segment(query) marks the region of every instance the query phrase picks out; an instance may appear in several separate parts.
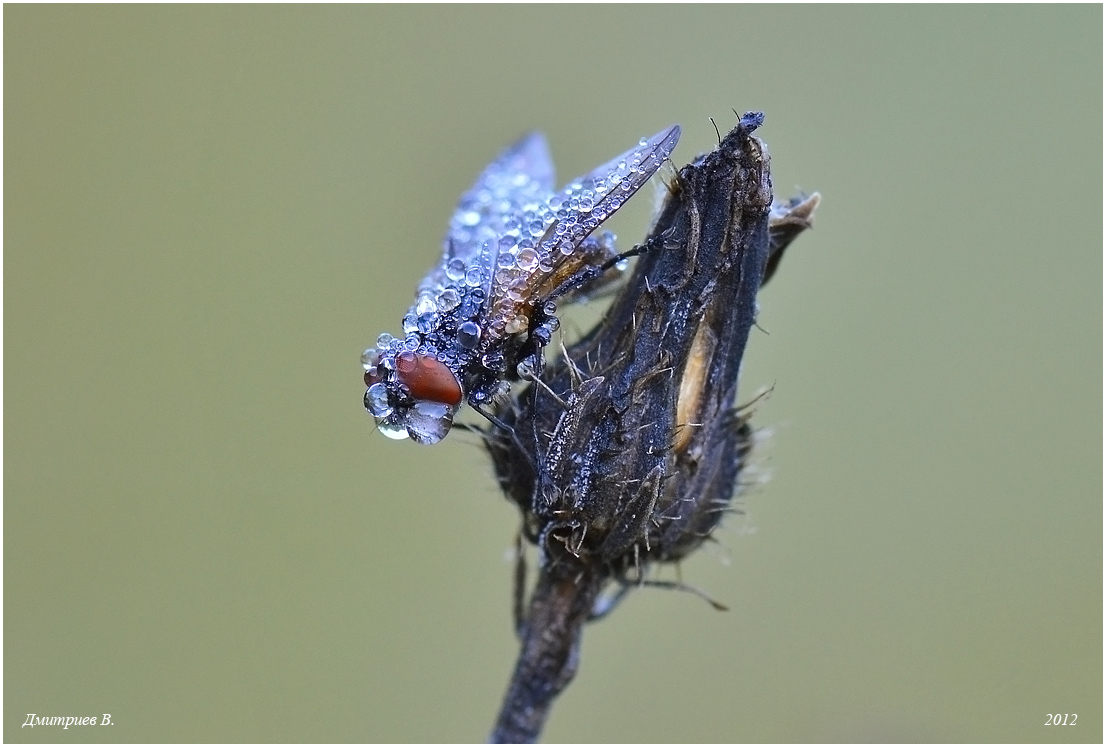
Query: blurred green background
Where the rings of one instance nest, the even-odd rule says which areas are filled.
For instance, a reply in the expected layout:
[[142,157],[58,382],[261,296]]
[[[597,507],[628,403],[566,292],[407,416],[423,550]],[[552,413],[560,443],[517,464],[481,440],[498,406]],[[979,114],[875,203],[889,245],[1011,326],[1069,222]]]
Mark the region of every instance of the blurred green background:
[[[1102,741],[1102,7],[4,7],[4,740],[9,741],[483,741],[489,731],[517,651],[509,616],[514,511],[499,494],[476,438],[459,432],[434,448],[382,438],[362,409],[360,354],[383,331],[397,332],[420,276],[435,262],[455,200],[499,150],[533,127],[549,135],[562,184],[673,122],[685,126],[677,164],[715,144],[709,116],[730,127],[731,110],[764,109],[778,195],[818,188],[825,197],[815,231],[800,238],[761,297],[763,311],[743,366],[743,396],[774,383],[755,421],[775,433],[757,453],[758,468],[773,475],[682,576],[733,608],[721,614],[689,595],[645,589],[585,634],[581,672],[552,713],[547,741]],[[642,236],[651,207],[647,189],[612,221],[626,247]],[[112,715],[113,727],[21,728],[27,715]],[[1047,713],[1079,713],[1076,727],[1044,727]]]

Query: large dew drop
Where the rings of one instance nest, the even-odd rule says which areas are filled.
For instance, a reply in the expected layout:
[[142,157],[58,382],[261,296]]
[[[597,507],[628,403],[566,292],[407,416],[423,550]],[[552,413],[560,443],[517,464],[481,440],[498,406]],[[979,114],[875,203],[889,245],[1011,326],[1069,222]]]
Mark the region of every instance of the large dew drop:
[[377,421],[378,429],[380,433],[393,440],[402,440],[409,437],[407,429],[401,425],[385,421]]
[[407,432],[413,441],[422,444],[433,444],[442,440],[448,433],[452,426],[453,418],[456,408],[451,406],[429,401],[419,401],[408,412],[405,419]]
[[378,420],[383,420],[393,413],[393,409],[389,403],[387,387],[384,383],[378,382],[369,387],[366,392],[364,399],[365,408]]

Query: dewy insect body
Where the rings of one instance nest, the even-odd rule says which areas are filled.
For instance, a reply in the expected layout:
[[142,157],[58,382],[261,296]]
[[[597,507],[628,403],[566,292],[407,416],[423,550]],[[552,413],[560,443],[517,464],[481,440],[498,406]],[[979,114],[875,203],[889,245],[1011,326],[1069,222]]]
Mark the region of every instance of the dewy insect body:
[[537,132],[525,137],[495,160],[461,199],[451,221],[440,263],[420,283],[414,304],[403,319],[403,339],[384,333],[362,357],[367,388],[363,402],[385,436],[428,444],[439,442],[450,431],[455,413],[465,400],[482,413],[484,404],[510,388],[507,380],[541,371],[543,351],[557,325],[555,299],[597,277],[603,266],[619,257],[609,233],[599,238],[590,235],[653,175],[675,147],[680,135],[679,126],[672,126],[555,193],[553,166],[544,137]]

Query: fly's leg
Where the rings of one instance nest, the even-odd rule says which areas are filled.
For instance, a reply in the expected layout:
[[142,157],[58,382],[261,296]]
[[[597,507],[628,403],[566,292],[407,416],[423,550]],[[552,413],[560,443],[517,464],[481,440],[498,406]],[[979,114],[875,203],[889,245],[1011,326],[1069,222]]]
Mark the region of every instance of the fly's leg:
[[[512,426],[506,423],[481,405],[474,402],[469,402],[473,410],[485,418],[495,427],[499,429],[508,435],[514,444],[516,448],[531,464],[531,468],[534,468],[533,459],[530,452],[521,440],[516,429]],[[486,434],[484,438],[489,438]]]
[[583,288],[590,288],[592,283],[603,279],[605,274],[612,270],[617,268],[628,259],[659,248],[663,248],[668,237],[668,233],[655,237],[650,237],[644,244],[636,245],[629,250],[620,253],[614,252],[605,258],[598,256],[596,264],[588,264],[560,283],[545,299],[547,303],[572,294]]
[[587,256],[586,264],[588,268],[603,268],[601,272],[588,279],[583,280],[580,284],[563,294],[564,303],[584,302],[609,295],[616,289],[623,278],[626,267],[625,259],[619,253],[616,246],[616,237],[611,231],[604,231],[597,237],[589,237],[582,242],[579,249]]
[[539,377],[544,367],[544,348],[550,344],[553,334],[559,326],[559,321],[555,315],[557,308],[555,303],[548,301],[534,309],[530,319],[528,336],[519,349],[515,369],[520,379],[531,380]]
[[[550,293],[548,297],[536,305],[531,315],[528,336],[518,351],[514,368],[520,379],[531,379],[539,375],[544,367],[543,349],[551,342],[553,334],[559,326],[559,321],[555,315],[557,310],[556,299],[567,297],[568,302],[579,300],[580,296],[617,280],[621,275],[621,267],[626,260],[663,245],[665,237],[654,238],[625,252],[619,253],[614,248],[614,235],[605,231],[606,244],[596,243],[592,248],[595,253],[594,260],[565,280]],[[612,275],[608,275],[612,270],[617,271]]]

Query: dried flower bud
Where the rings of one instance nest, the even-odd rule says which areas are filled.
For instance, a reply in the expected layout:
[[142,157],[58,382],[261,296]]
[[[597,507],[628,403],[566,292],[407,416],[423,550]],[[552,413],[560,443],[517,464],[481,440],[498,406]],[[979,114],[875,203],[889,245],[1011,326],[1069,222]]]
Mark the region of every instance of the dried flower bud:
[[613,580],[652,561],[674,561],[683,557],[707,538],[727,509],[750,444],[750,428],[734,407],[741,357],[756,314],[755,296],[769,265],[773,270],[785,247],[810,223],[818,195],[773,207],[768,155],[762,143],[750,133],[762,122],[761,114],[747,114],[716,150],[683,169],[672,188],[637,267],[600,326],[545,370],[541,385],[532,386],[500,416],[515,427],[515,435],[493,430],[488,442],[502,486],[523,512],[526,537],[539,546],[545,560],[574,568],[581,563],[601,565]]
[[[522,513],[524,537],[539,547],[539,581],[531,598],[529,622],[521,627],[524,647],[494,740],[512,741],[534,737],[549,704],[574,674],[579,631],[604,587],[613,582],[625,588],[642,581],[648,564],[679,561],[709,537],[728,510],[751,445],[751,428],[735,405],[741,359],[757,312],[756,293],[788,245],[809,224],[819,200],[818,194],[773,207],[768,155],[763,143],[751,134],[763,121],[761,113],[748,113],[714,150],[681,170],[642,250],[637,266],[601,323],[545,369],[539,381],[501,407],[497,416],[514,431],[493,428],[486,439],[501,486]],[[560,635],[546,635],[532,626],[547,626],[556,619]]]

